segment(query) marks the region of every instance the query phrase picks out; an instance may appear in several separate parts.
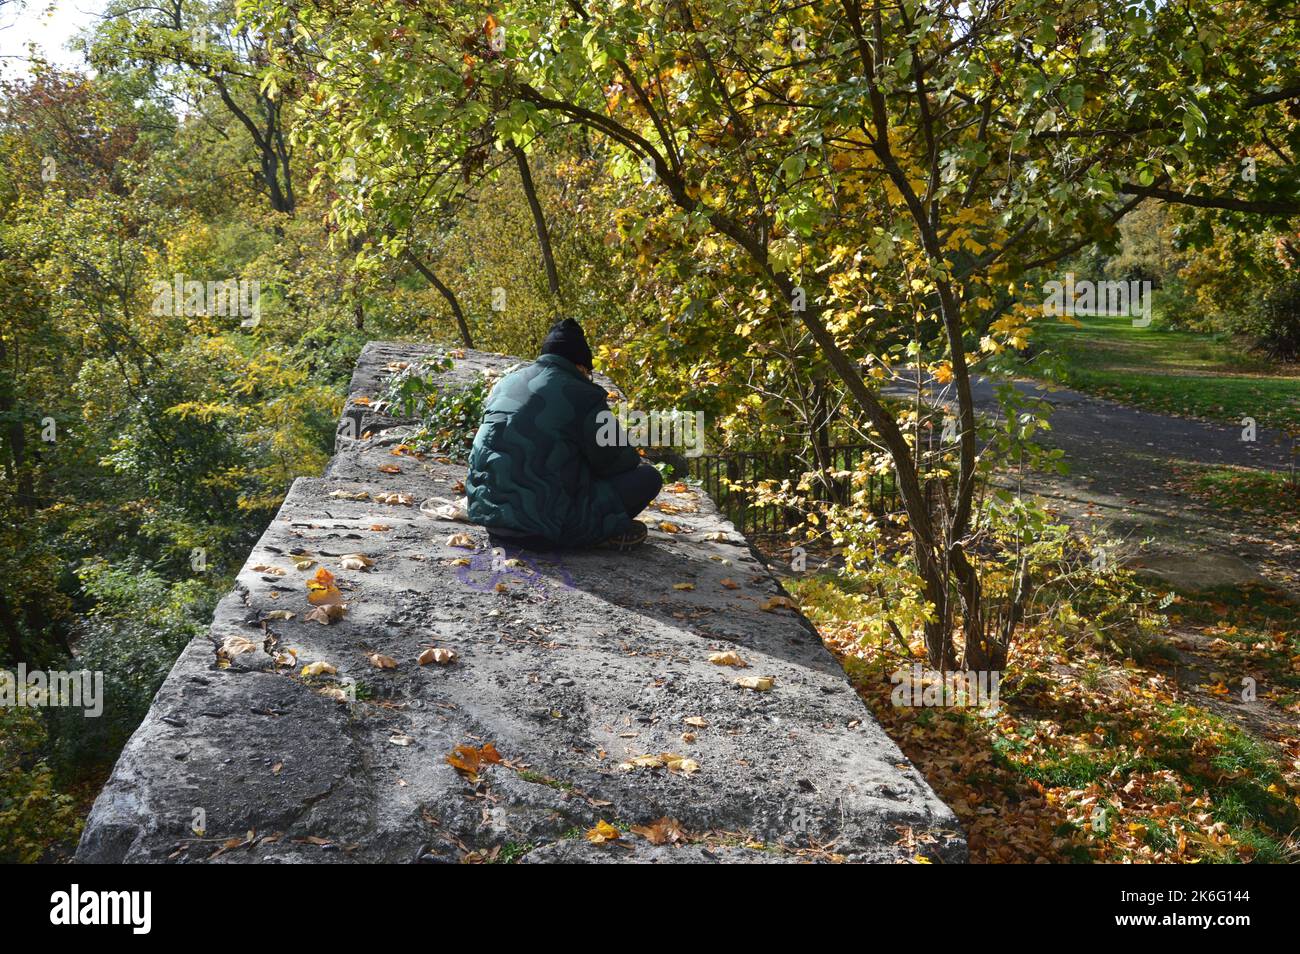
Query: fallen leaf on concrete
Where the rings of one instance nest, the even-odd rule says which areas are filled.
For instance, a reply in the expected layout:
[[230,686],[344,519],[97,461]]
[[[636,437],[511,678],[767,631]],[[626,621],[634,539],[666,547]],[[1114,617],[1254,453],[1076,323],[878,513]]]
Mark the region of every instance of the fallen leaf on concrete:
[[390,493],[380,493],[375,495],[374,499],[378,502],[388,505],[411,505],[413,502],[413,498],[410,494]]
[[781,608],[786,608],[794,610],[798,609],[797,604],[789,597],[777,595],[770,598],[763,603],[759,607],[762,611],[771,612]]
[[387,740],[392,744],[405,747],[410,745],[415,741],[412,737],[405,735],[395,735]]
[[360,553],[344,554],[340,559],[340,568],[347,570],[360,570],[368,568],[374,565],[374,560]]
[[728,534],[722,531],[716,531],[704,534],[703,539],[707,541],[716,542],[727,542],[730,538]]
[[698,728],[707,728],[708,724],[706,720],[701,717],[688,717],[683,720],[685,724]]
[[699,765],[696,760],[678,755],[673,755],[665,753],[662,757],[668,770],[671,772],[683,774],[689,776],[699,770]]
[[586,832],[585,837],[591,843],[597,845],[619,840],[621,835],[618,829],[604,820],[600,820],[596,826]]
[[340,489],[330,492],[329,495],[332,498],[352,500],[364,500],[369,499],[369,494],[365,491],[349,491]]
[[287,571],[280,567],[264,564],[260,564],[252,567],[252,571],[270,575],[281,576],[286,575]]
[[668,521],[660,521],[658,526],[661,531],[672,534],[676,534],[681,532],[681,528],[677,525]]
[[699,764],[693,759],[672,753],[662,753],[658,754],[646,754],[634,757],[620,764],[619,768],[624,771],[632,771],[638,769],[649,769],[666,768],[671,772],[690,775],[699,770]]
[[695,589],[695,583],[684,582],[682,583],[677,583],[673,584],[673,589],[681,591],[690,591]]
[[663,759],[656,755],[647,754],[645,755],[637,756],[620,764],[619,768],[624,771],[631,771],[638,768],[646,768],[653,769],[663,767],[664,763]]
[[344,689],[337,687],[326,687],[317,691],[321,695],[339,702],[349,702],[350,698],[348,694]]
[[467,558],[457,558],[450,561],[450,565],[455,566],[472,566],[472,561]]
[[331,664],[325,661],[317,661],[303,666],[300,672],[301,677],[312,677],[320,675],[337,675],[337,669]]
[[456,746],[450,754],[445,759],[455,770],[473,782],[477,779],[479,771],[484,764],[495,764],[503,761],[494,744],[490,742],[481,747],[469,745]]
[[292,619],[298,614],[285,610],[268,611],[263,616],[263,620],[287,620]]
[[450,536],[446,541],[446,546],[469,549],[475,549],[475,543],[473,537],[465,533],[457,533]]
[[315,606],[342,603],[342,594],[335,585],[335,578],[326,568],[320,567],[314,577],[305,583],[308,590],[308,602]]
[[313,559],[304,559],[295,563],[295,569],[299,571],[306,571],[316,564]]
[[740,677],[735,680],[736,685],[742,688],[760,692],[768,691],[773,687],[774,681],[772,677],[761,676],[751,676],[749,677]]
[[686,840],[686,833],[680,822],[675,819],[667,817],[663,817],[645,826],[632,826],[631,831],[655,845],[675,844]]
[[372,524],[368,529],[373,532],[385,532],[393,529],[391,525],[377,524]]
[[260,648],[259,644],[239,635],[230,635],[225,637],[217,654],[220,658],[231,659],[242,654],[255,651]]
[[383,654],[375,653],[368,656],[368,659],[373,667],[383,669],[395,669],[398,665],[397,661],[393,658]]
[[274,658],[275,664],[282,667],[293,668],[297,663],[297,652],[293,648],[289,650],[277,653]]
[[441,665],[448,665],[456,659],[456,654],[453,650],[443,647],[436,647],[424,650],[417,659],[417,663],[422,666],[434,663]]
[[729,578],[725,578],[720,581],[720,585],[725,588],[733,590],[740,588],[740,584],[734,580]]
[[400,466],[393,464],[382,464],[377,469],[381,472],[387,474],[398,474],[402,472]]
[[333,622],[343,618],[346,611],[346,605],[339,603],[329,603],[318,606],[304,617],[304,622],[316,622],[322,625],[329,625]]
[[741,668],[747,667],[748,663],[745,661],[734,651],[716,652],[710,654],[709,658],[709,662],[715,665],[726,666],[731,666]]

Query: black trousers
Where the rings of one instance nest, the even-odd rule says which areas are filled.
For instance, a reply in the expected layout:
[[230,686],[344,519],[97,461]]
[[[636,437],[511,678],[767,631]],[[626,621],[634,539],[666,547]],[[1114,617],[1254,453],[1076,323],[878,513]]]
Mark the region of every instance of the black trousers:
[[635,468],[605,479],[612,485],[622,501],[629,517],[634,517],[641,513],[658,494],[662,488],[663,482],[659,471],[652,465],[643,461]]
[[[629,517],[633,518],[640,514],[658,494],[664,484],[659,471],[652,465],[643,461],[636,468],[602,479],[611,485],[620,498]],[[496,528],[488,528],[491,542],[495,545],[541,551],[557,549],[561,546],[552,542],[543,537]]]

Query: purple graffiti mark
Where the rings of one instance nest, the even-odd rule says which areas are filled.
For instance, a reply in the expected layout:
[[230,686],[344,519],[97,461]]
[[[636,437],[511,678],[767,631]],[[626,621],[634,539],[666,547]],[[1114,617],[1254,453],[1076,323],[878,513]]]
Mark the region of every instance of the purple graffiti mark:
[[[461,583],[481,592],[492,592],[499,583],[511,580],[521,582],[537,591],[544,599],[548,594],[548,585],[558,584],[566,588],[573,589],[575,584],[572,576],[560,559],[537,560],[535,555],[523,550],[505,547],[477,550],[469,557],[470,563],[457,568],[457,578]],[[513,561],[513,565],[507,565],[507,561]],[[543,567],[551,573],[544,572]]]

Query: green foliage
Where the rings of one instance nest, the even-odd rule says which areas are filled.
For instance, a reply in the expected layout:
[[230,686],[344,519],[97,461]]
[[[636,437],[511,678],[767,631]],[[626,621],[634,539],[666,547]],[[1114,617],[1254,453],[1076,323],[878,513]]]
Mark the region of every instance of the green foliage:
[[172,583],[146,567],[131,563],[111,565],[102,560],[88,562],[79,572],[86,596],[95,602],[85,618],[75,660],[76,668],[103,674],[104,712],[96,718],[86,718],[80,709],[58,708],[51,710],[51,761],[62,778],[78,779],[110,767],[120,749],[146,713],[156,691],[181,650],[190,640],[204,631],[225,581],[195,579]]
[[47,858],[49,850],[60,846],[66,850],[79,837],[82,821],[73,799],[56,788],[54,774],[44,758],[46,730],[39,710],[15,706],[0,707],[0,864],[33,863]]
[[1260,299],[1248,327],[1257,340],[1261,349],[1273,357],[1283,360],[1292,361],[1300,360],[1300,278],[1290,277],[1267,289]]
[[496,375],[484,374],[463,385],[449,387],[437,385],[437,377],[453,365],[449,356],[439,353],[399,371],[389,380],[384,399],[407,416],[417,417],[421,426],[408,442],[425,450],[435,450],[461,459],[466,458],[481,421],[483,405],[495,380]]

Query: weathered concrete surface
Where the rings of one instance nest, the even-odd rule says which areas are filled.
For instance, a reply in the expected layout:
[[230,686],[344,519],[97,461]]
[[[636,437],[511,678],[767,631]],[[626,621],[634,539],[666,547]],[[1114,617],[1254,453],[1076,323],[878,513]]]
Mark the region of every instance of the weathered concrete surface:
[[[417,508],[428,497],[456,497],[464,466],[392,455],[406,430],[355,399],[378,394],[384,366],[417,355],[419,349],[375,342],[361,358],[347,411],[359,426],[343,428],[335,458],[323,478],[298,480],[216,613],[210,637],[193,641],[177,662],[96,803],[78,851],[78,861],[457,861],[487,856],[538,862],[783,862],[840,857],[884,862],[906,857],[899,836],[919,836],[932,860],[962,861],[967,851],[955,818],[873,720],[807,621],[792,609],[759,607],[782,590],[745,542],[702,494],[665,492],[643,519],[652,524],[651,540],[635,553],[505,554],[517,564],[495,562],[483,529],[431,518]],[[305,621],[307,571],[295,569],[293,551],[306,552],[334,572],[349,604],[345,618],[328,626]],[[621,826],[644,825],[664,816],[676,819],[694,843],[658,846],[629,833],[614,845],[591,845],[579,835],[603,819]],[[445,760],[454,747],[493,742],[505,760],[468,781]],[[693,773],[620,766],[637,755],[683,755],[699,764]],[[259,645],[219,669],[216,648],[232,633]],[[437,645],[458,653],[451,666],[415,664],[421,650]],[[709,653],[733,649],[751,665],[742,671],[709,663]],[[470,352],[456,372],[461,376],[506,359]],[[338,557],[358,551],[375,561],[367,570],[341,570]],[[739,688],[737,675],[774,676],[768,693]],[[321,693],[350,681],[358,701],[341,703]],[[372,498],[383,491],[410,494],[414,505],[384,505]],[[338,676],[302,677],[305,663],[332,663]],[[272,653],[295,648],[298,665],[278,667]],[[477,550],[448,546],[457,533],[469,533]],[[395,658],[397,669],[374,668],[372,652]],[[197,809],[206,815],[202,837],[190,830]],[[371,494],[363,501],[329,496],[338,490]],[[291,620],[266,618],[277,609],[299,614]]]

